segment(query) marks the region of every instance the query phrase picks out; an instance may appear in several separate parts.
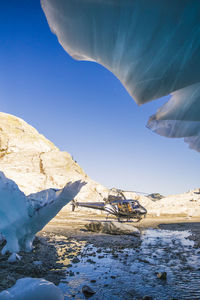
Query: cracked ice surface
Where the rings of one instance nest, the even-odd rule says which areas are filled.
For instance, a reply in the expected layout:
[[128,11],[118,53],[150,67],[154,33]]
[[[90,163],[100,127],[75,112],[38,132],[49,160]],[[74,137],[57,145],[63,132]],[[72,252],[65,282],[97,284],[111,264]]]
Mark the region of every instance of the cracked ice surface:
[[171,99],[148,121],[148,127],[158,134],[168,137],[184,137],[186,142],[195,150],[200,151],[200,40],[200,4],[199,0],[118,0],[41,0],[42,6],[52,31],[56,34],[60,43],[69,54],[76,59],[94,61],[101,64],[111,71],[122,83],[138,104],[142,104],[172,93]]

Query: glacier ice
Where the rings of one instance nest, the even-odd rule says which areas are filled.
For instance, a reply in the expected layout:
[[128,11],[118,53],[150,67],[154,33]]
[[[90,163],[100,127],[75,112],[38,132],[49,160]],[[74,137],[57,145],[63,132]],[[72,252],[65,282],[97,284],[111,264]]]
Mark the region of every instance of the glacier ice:
[[112,72],[119,79],[136,102],[140,104],[171,94],[171,99],[148,121],[148,127],[157,133],[167,137],[185,137],[185,141],[195,150],[200,151],[200,75],[200,0],[194,0],[114,0],[41,0],[41,4],[51,29],[57,36],[60,43],[69,54],[76,59],[94,61],[101,64]]
[[8,262],[12,262],[11,263],[21,260],[21,255],[20,257],[17,253],[13,253],[9,256],[8,261]]
[[60,289],[57,287],[52,283],[43,279],[29,278],[22,278],[24,279],[19,279],[14,286],[0,293],[0,300],[64,300],[64,297]]
[[32,244],[35,234],[39,231],[59,212],[61,208],[73,199],[79,192],[82,187],[85,183],[80,181],[71,182],[66,185],[63,189],[51,192],[47,192],[48,198],[44,202],[37,200],[37,197],[27,197],[24,193],[20,191],[17,185],[10,179],[6,178],[4,174],[0,171],[0,231],[6,241],[6,244],[2,250],[2,255],[7,252],[16,253],[21,250],[28,251],[32,251]]

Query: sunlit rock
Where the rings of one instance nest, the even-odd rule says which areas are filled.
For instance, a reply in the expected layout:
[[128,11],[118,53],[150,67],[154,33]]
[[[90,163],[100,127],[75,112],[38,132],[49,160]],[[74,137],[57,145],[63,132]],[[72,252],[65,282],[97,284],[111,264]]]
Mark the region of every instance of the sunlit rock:
[[[0,112],[0,171],[4,172],[5,176],[14,181],[25,195],[30,195],[29,199],[37,200],[44,204],[50,199],[55,196],[57,189],[62,189],[68,182],[73,181],[81,180],[87,183],[76,197],[77,201],[101,201],[108,195],[109,190],[101,185],[90,179],[87,175],[69,153],[61,151],[51,142],[42,135],[34,128],[21,119],[11,115]],[[71,205],[69,204],[64,208],[71,211]],[[75,212],[78,213],[79,209]]]
[[135,227],[131,224],[125,224],[115,221],[110,222],[108,221],[103,222],[99,221],[93,221],[85,225],[85,226],[89,231],[98,232],[115,235],[131,235],[138,236],[140,235],[140,231]]

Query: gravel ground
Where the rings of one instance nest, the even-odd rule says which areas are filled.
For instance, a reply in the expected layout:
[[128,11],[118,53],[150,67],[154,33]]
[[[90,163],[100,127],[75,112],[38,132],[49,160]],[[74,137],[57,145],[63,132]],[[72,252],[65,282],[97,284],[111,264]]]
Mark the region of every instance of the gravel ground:
[[[93,219],[98,220],[104,220],[103,216],[84,215],[80,216],[72,216],[68,213],[62,213],[50,222],[37,236],[34,242],[34,250],[30,253],[20,252],[19,254],[22,258],[21,260],[14,263],[9,263],[8,260],[9,255],[0,255],[0,291],[8,288],[15,284],[16,280],[25,277],[44,278],[58,285],[67,274],[71,276],[70,271],[71,263],[76,263],[76,258],[85,246],[91,244],[95,247],[108,248],[115,253],[115,251],[123,251],[124,248],[130,248],[134,249],[140,246],[140,238],[126,235],[111,235],[89,232],[85,229],[84,225]],[[133,225],[137,226],[139,229],[148,228],[158,228],[172,230],[191,230],[191,238],[195,243],[194,248],[200,248],[200,224],[199,219],[165,218],[147,219]],[[0,251],[5,243],[4,242],[0,243]]]

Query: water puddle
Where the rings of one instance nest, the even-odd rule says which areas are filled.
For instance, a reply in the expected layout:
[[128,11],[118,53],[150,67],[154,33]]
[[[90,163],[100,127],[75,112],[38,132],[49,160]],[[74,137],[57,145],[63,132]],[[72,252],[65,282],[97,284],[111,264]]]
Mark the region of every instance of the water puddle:
[[[115,250],[111,249],[97,248],[91,245],[85,245],[70,268],[67,268],[66,281],[59,284],[67,299],[71,298],[76,299],[86,299],[82,292],[82,285],[89,285],[96,293],[90,299],[97,300],[107,299],[110,300],[141,299],[146,295],[151,296],[154,300],[177,299],[181,300],[186,299],[191,300],[200,299],[200,250],[193,248],[194,242],[186,238],[190,235],[190,231],[174,231],[154,229],[148,229],[142,232],[142,243],[137,249],[121,249]],[[156,272],[167,272],[167,280],[162,280],[157,278]]]

